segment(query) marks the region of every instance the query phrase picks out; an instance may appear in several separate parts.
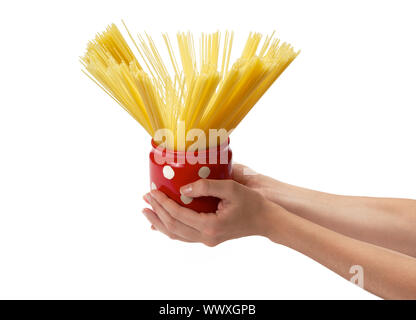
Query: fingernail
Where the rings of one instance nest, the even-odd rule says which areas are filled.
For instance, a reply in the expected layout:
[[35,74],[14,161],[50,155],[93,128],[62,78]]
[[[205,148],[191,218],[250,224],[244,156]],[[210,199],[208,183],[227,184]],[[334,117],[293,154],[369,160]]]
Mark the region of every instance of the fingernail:
[[144,200],[148,203],[150,204],[151,198],[150,194],[145,194],[144,196]]
[[192,192],[192,184],[187,184],[189,185],[182,186],[180,189],[181,194],[190,194],[188,193]]

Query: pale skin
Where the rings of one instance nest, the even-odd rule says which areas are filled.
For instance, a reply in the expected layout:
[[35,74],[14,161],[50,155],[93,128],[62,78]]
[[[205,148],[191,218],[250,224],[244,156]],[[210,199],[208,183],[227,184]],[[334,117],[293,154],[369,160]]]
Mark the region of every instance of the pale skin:
[[416,299],[416,200],[342,196],[319,192],[289,185],[260,174],[253,174],[247,167],[240,165],[233,165],[232,180],[216,180],[202,179],[183,187],[180,192],[190,197],[213,196],[221,199],[217,212],[213,213],[199,213],[183,207],[159,191],[155,190],[145,195],[145,200],[153,209],[146,208],[142,211],[152,225],[152,229],[160,231],[173,239],[189,242],[199,242],[209,246],[215,246],[227,240],[254,235],[264,236],[277,243],[291,248],[308,256],[349,280],[352,276],[350,268],[356,265],[362,266],[364,273],[364,289],[386,299]]

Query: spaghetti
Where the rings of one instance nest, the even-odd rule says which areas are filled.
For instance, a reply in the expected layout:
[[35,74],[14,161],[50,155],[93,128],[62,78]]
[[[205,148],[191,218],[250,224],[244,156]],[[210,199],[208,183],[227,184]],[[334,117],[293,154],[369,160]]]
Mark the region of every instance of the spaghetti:
[[81,59],[87,75],[137,120],[153,138],[158,129],[168,129],[175,134],[174,139],[168,147],[175,150],[187,147],[178,143],[177,129],[181,123],[185,124],[185,134],[192,129],[200,129],[207,134],[209,129],[223,129],[230,131],[236,127],[268,89],[299,53],[294,51],[293,47],[276,39],[273,33],[265,38],[264,43],[260,45],[262,37],[260,33],[250,33],[240,57],[230,66],[230,59],[234,33],[225,32],[222,48],[220,31],[210,34],[203,33],[199,40],[199,51],[195,50],[195,42],[192,33],[177,33],[177,40],[180,62],[179,63],[168,35],[162,34],[173,71],[171,76],[152,38],[148,34],[138,35],[137,42],[126,27],[127,32],[139,54],[147,71],[140,64],[116,25],[112,24],[103,33],[99,34],[88,44],[86,53]]

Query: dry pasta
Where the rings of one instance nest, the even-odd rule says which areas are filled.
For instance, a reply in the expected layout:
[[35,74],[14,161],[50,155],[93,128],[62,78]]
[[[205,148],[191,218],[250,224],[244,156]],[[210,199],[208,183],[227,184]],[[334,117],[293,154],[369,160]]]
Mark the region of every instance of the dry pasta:
[[[261,45],[262,35],[258,33],[250,33],[240,57],[230,67],[230,59],[234,36],[233,32],[225,32],[224,37],[218,32],[210,34],[203,33],[199,39],[197,51],[193,35],[189,33],[177,33],[177,42],[180,60],[176,56],[168,34],[162,35],[173,72],[170,73],[152,38],[148,34],[140,35],[135,39],[126,27],[127,32],[141,58],[140,63],[116,25],[112,24],[103,33],[99,34],[88,44],[86,53],[81,59],[86,74],[138,121],[152,137],[158,129],[168,129],[175,134],[180,123],[185,123],[185,133],[192,129],[200,129],[207,133],[209,129],[225,129],[229,131],[237,126],[267,90],[299,53],[294,51],[293,47],[286,43],[282,43],[274,37],[274,33],[266,37]],[[175,136],[175,141],[168,148],[175,149],[184,148],[176,141],[181,137]]]

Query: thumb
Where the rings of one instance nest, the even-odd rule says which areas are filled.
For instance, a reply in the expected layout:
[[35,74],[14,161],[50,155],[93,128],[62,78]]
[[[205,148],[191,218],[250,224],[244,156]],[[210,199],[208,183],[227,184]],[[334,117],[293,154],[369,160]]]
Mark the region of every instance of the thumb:
[[232,195],[232,193],[238,183],[232,180],[225,180],[205,179],[201,179],[194,182],[184,186],[180,190],[181,194],[191,197],[213,196],[222,199],[229,199]]

